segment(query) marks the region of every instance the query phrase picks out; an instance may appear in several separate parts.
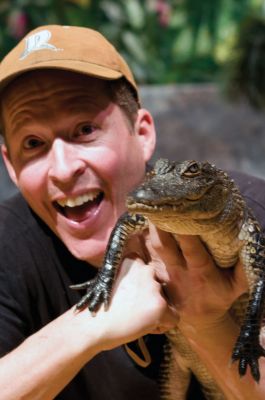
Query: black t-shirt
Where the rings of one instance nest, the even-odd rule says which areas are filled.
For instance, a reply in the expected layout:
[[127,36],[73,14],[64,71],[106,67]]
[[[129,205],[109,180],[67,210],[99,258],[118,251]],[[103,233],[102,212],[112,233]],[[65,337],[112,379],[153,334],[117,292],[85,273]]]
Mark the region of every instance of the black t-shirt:
[[[80,297],[79,293],[68,288],[71,284],[80,283],[93,277],[96,271],[86,263],[73,257],[66,248],[34,213],[30,209],[19,194],[0,205],[0,357],[18,346],[23,340],[60,315],[76,303]],[[66,400],[81,399],[98,400],[159,400],[158,380],[159,366],[163,356],[163,346],[165,339],[163,335],[148,335],[145,339],[153,361],[149,367],[145,368],[138,367],[128,355],[123,347],[101,353],[92,359],[56,398]],[[243,175],[235,174],[235,179],[239,183],[248,203],[253,209],[255,214],[264,228],[265,222],[265,181]],[[200,400],[199,389],[193,380],[190,398]]]

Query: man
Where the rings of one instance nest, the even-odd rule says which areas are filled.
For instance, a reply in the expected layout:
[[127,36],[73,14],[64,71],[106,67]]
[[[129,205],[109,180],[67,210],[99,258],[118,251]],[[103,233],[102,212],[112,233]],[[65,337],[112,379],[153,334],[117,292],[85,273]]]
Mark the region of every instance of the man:
[[[4,142],[2,154],[10,176],[22,194],[6,202],[0,209],[1,226],[0,231],[1,260],[0,265],[0,375],[1,399],[121,399],[159,399],[158,381],[163,355],[164,335],[150,335],[164,332],[177,324],[222,390],[227,398],[264,398],[265,385],[262,379],[258,387],[249,375],[240,381],[236,366],[229,363],[232,349],[239,330],[227,312],[233,301],[247,289],[240,264],[229,275],[218,270],[198,238],[185,236],[179,238],[180,251],[171,236],[152,227],[148,237],[134,238],[122,265],[108,312],[100,309],[95,318],[87,310],[75,311],[74,306],[81,294],[69,290],[69,285],[87,280],[94,275],[101,262],[111,229],[124,208],[126,194],[141,181],[155,146],[155,129],[150,112],[140,108],[137,87],[128,66],[112,46],[98,33],[88,29],[73,27],[45,26],[30,33],[4,59],[0,68],[1,114]],[[135,340],[144,336],[152,362],[146,369],[136,365],[122,345],[130,342],[134,352],[141,356]],[[263,210],[256,197],[256,211],[263,216]],[[263,359],[260,366],[263,379],[265,375]],[[200,398],[197,391],[191,398]]]

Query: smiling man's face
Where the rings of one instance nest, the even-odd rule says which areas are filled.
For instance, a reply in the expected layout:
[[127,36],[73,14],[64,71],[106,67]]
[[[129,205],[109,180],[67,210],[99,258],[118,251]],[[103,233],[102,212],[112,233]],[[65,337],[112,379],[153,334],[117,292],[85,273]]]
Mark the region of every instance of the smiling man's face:
[[132,129],[121,108],[111,101],[104,81],[69,72],[40,70],[26,74],[9,85],[4,94],[2,109],[6,140],[9,151],[3,145],[2,153],[11,177],[33,210],[40,216],[76,257],[86,260],[95,265],[100,265],[110,232],[120,214],[125,210],[125,197],[143,178],[146,164],[153,152],[155,141],[155,134],[152,120],[148,112],[140,109],[136,118],[135,125]]

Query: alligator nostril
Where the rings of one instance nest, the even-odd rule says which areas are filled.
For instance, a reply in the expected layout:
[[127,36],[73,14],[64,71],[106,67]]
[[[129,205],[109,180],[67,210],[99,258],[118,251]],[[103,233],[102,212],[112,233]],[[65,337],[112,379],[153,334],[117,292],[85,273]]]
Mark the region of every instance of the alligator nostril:
[[154,195],[153,191],[149,188],[143,189],[144,188],[139,188],[129,194],[127,198],[127,202],[128,204],[139,203],[144,203],[148,202],[153,199]]
[[148,192],[145,190],[141,189],[139,190],[134,192],[133,195],[134,193],[134,198],[136,199],[143,200],[141,199],[146,199],[148,196]]

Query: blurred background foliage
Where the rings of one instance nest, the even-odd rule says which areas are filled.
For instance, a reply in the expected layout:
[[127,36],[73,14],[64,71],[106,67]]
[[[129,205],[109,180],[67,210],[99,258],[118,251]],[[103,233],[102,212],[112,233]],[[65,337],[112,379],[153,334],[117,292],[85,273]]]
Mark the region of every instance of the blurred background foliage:
[[39,25],[54,23],[94,27],[100,31],[114,43],[128,61],[138,81],[143,84],[182,82],[216,82],[223,79],[224,71],[228,71],[229,81],[228,86],[230,95],[235,97],[242,93],[250,97],[255,105],[259,104],[262,97],[254,85],[247,86],[245,79],[256,79],[259,87],[265,90],[265,78],[262,85],[258,82],[264,74],[263,61],[265,54],[265,23],[262,18],[265,10],[265,1],[258,0],[69,0],[0,0],[0,57],[2,58],[15,43],[30,30]]

